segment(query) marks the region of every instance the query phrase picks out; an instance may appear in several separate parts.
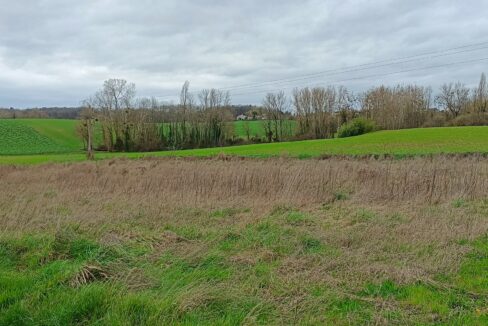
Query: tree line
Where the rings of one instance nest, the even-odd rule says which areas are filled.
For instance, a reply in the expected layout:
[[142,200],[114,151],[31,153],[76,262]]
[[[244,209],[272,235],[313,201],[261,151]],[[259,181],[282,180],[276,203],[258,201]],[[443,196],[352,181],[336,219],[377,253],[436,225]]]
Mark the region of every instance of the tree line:
[[412,85],[382,86],[372,88],[360,94],[355,94],[344,86],[314,87],[295,88],[289,98],[283,91],[265,94],[261,107],[248,113],[249,120],[258,115],[262,118],[263,138],[251,137],[248,121],[243,124],[248,139],[241,139],[235,135],[232,122],[234,118],[229,92],[217,89],[204,89],[195,94],[190,91],[190,82],[185,82],[181,90],[178,105],[163,105],[154,98],[137,98],[135,85],[121,79],[110,79],[104,82],[103,87],[84,102],[78,131],[87,146],[93,146],[94,132],[98,132],[99,150],[116,151],[145,151],[223,146],[247,142],[276,142],[288,140],[334,138],[340,127],[358,118],[367,120],[378,129],[396,129],[456,125],[488,125],[488,88],[485,74],[481,74],[479,85],[471,90],[460,82],[443,84],[435,96],[431,87]]
[[0,119],[77,119],[82,111],[82,107],[52,107],[34,108],[20,109],[11,107],[9,108],[0,108]]
[[215,89],[204,89],[195,96],[189,91],[189,82],[185,82],[181,91],[179,105],[173,106],[164,106],[154,98],[136,98],[135,84],[119,79],[110,79],[104,82],[102,89],[97,92],[83,103],[84,109],[78,131],[87,146],[92,145],[95,126],[99,125],[100,141],[99,150],[114,151],[147,151],[221,146],[232,142],[233,136],[232,125],[226,122],[233,120],[233,116],[230,112],[230,93]]

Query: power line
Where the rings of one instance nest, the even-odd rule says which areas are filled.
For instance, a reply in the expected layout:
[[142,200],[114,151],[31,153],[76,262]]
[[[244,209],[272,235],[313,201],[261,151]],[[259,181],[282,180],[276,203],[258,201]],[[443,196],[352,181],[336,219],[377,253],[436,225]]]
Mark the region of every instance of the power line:
[[364,69],[370,69],[375,68],[374,65],[385,63],[390,63],[387,65],[403,63],[404,62],[394,62],[401,60],[418,58],[418,60],[427,59],[429,58],[420,58],[427,56],[436,54],[445,53],[445,54],[439,56],[444,56],[453,55],[458,53],[469,52],[484,49],[487,47],[478,48],[474,49],[470,49],[453,53],[446,53],[451,51],[473,47],[477,46],[488,45],[488,41],[484,41],[486,42],[482,42],[441,50],[428,52],[420,54],[415,55],[396,58],[377,61],[363,64],[355,65],[348,66],[340,68],[336,68],[315,73],[298,76],[291,78],[290,77],[273,80],[262,82],[237,85],[227,87],[219,88],[221,90],[233,90],[237,89],[242,88],[254,87],[258,85],[262,85],[273,84],[277,82],[286,81],[293,81],[296,79],[308,78],[313,76],[317,76],[329,73],[336,72],[341,72],[342,70],[372,66]]
[[[328,74],[318,74],[315,76],[305,77],[280,81],[282,82],[268,83],[270,86],[274,86],[287,84],[299,81],[308,80],[326,77],[336,75],[341,75],[346,73],[363,71],[395,65],[400,64],[409,63],[422,60],[449,56],[462,53],[466,53],[486,49],[488,49],[488,45],[480,48],[465,50],[449,53],[440,54],[432,56],[425,58],[419,58],[401,61],[368,67],[356,69],[351,69]],[[242,89],[248,89],[259,88],[265,86],[269,85],[255,85],[257,86],[249,86]],[[242,88],[238,88],[239,91]]]
[[[373,69],[395,65],[412,62],[436,58],[471,52],[486,49],[488,48],[488,41],[476,43],[435,51],[427,52],[415,55],[377,61],[363,64],[347,66],[342,68],[337,68],[323,71],[311,74],[273,80],[257,83],[244,84],[221,88],[219,90],[241,90],[270,86],[275,86],[287,84],[295,82],[314,79],[353,72],[363,71]],[[453,63],[451,64],[415,69],[404,70],[399,72],[388,73],[356,78],[344,79],[337,82],[361,79],[378,76],[382,76],[399,73],[459,64],[461,63]],[[256,90],[256,91],[233,94],[235,96],[264,93],[271,90]],[[178,94],[155,96],[158,98],[176,98]],[[296,87],[299,85],[285,87],[285,88]],[[469,49],[473,47],[477,48]],[[275,89],[275,91],[281,89]]]
[[[456,62],[445,64],[416,68],[398,71],[386,73],[376,74],[365,76],[351,78],[339,80],[331,81],[334,83],[356,80],[366,79],[375,77],[379,77],[409,72],[416,71],[439,68],[457,65],[477,62],[484,61],[488,60],[488,56],[483,58],[481,58],[463,61]],[[232,94],[232,96],[240,96],[245,95],[265,93],[270,92],[274,92],[290,88],[299,87],[305,87],[310,85],[294,85],[283,88],[263,90],[251,92],[246,92],[242,93]]]

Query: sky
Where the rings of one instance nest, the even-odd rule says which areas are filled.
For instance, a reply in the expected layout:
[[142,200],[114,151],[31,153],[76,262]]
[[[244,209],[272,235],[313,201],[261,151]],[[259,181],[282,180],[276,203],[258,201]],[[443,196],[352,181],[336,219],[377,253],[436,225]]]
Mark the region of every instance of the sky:
[[337,85],[343,85],[358,93],[374,86],[412,83],[437,89],[443,82],[460,81],[471,87],[476,85],[482,71],[488,72],[488,1],[359,0],[355,1],[339,0],[303,1],[277,0],[248,0],[236,1],[214,0],[187,1],[181,0],[83,0],[0,0],[0,107],[77,106],[102,86],[104,79],[122,78],[135,83],[138,96],[154,96],[163,101],[176,103],[182,83],[189,79],[191,91],[197,92],[203,88],[218,88],[230,91],[233,104],[260,104],[266,92],[283,90],[288,93],[295,87]]

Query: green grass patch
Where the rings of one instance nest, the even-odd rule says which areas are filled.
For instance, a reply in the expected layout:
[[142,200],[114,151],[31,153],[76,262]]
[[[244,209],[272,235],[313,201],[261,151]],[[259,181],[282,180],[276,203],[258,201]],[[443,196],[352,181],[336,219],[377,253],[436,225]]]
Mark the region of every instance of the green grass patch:
[[457,199],[452,202],[452,206],[456,208],[460,208],[466,206],[466,201],[464,199],[460,198],[458,199]]
[[352,221],[354,224],[359,223],[364,223],[375,219],[377,216],[375,212],[365,209],[359,209],[354,216],[353,215]]
[[310,224],[312,223],[312,220],[309,215],[299,211],[289,211],[285,216],[285,217],[287,224],[296,226]]
[[69,147],[62,141],[58,141],[40,132],[27,123],[25,123],[20,120],[4,120],[0,119],[0,155],[38,154],[47,153],[55,153],[72,152],[73,148]]
[[[369,283],[358,293],[351,293],[346,284],[339,289],[324,285],[319,278],[307,280],[293,278],[294,270],[283,269],[285,260],[293,259],[299,264],[303,259],[323,259],[320,254],[330,249],[321,240],[306,232],[295,232],[274,223],[294,211],[286,211],[279,215],[274,215],[259,223],[250,225],[239,232],[235,230],[222,230],[220,239],[212,235],[199,238],[209,247],[204,251],[188,255],[177,246],[165,248],[157,256],[158,248],[141,255],[137,254],[139,243],[144,237],[113,247],[94,240],[75,227],[66,228],[52,235],[44,234],[0,237],[0,325],[116,325],[120,324],[141,325],[169,324],[188,325],[289,324],[367,324],[379,319],[389,323],[482,325],[487,323],[488,285],[487,281],[488,237],[470,243],[474,250],[465,259],[457,273],[443,277],[441,284],[419,282],[400,285],[390,280],[377,283]],[[109,278],[94,278],[85,283],[73,284],[73,280],[89,265],[101,266],[108,273]],[[262,252],[267,249],[275,254],[274,258],[256,259],[254,263],[243,265],[230,259],[237,254]],[[139,277],[137,281],[128,276],[135,268]],[[145,276],[151,280],[150,284],[141,286]],[[147,230],[143,233],[151,240],[151,231]]]
[[[264,130],[264,126],[265,120],[248,120],[246,121],[237,121],[233,122],[234,130],[234,134],[238,137],[243,139],[247,139],[246,126],[247,125],[249,129],[249,134],[250,138],[263,138],[266,136]],[[287,130],[293,132],[295,131],[296,125],[296,120],[283,120],[283,130]]]
[[345,191],[336,191],[338,192],[334,192],[334,200],[339,201],[346,200],[350,198],[349,192]]
[[[122,256],[106,254],[113,250],[74,233],[70,230],[63,236],[25,236],[18,238],[1,238],[0,246],[0,325],[71,325],[75,324],[92,325],[132,324],[137,325],[169,324],[188,325],[192,324],[207,325],[224,324],[233,325],[242,323],[251,313],[257,321],[265,317],[265,311],[261,310],[253,312],[256,307],[266,307],[259,299],[222,284],[228,283],[233,271],[222,256],[215,254],[209,254],[197,259],[188,260],[168,252],[157,261],[150,263],[130,254],[130,250],[119,252]],[[136,266],[141,269],[138,273],[150,274],[155,280],[151,288],[133,291],[127,288],[126,279],[117,277],[121,265],[129,271]],[[113,278],[107,279],[92,279],[85,283],[73,286],[72,281],[84,267],[95,264],[103,266]],[[42,256],[42,258],[32,262],[32,256]],[[110,267],[113,262],[117,268]]]
[[[103,159],[121,157],[133,158],[166,156],[187,157],[210,157],[222,154],[249,157],[263,157],[280,156],[285,154],[291,157],[304,158],[319,157],[323,155],[347,155],[351,156],[370,155],[380,156],[387,155],[399,158],[416,155],[475,153],[488,154],[488,127],[445,127],[443,128],[425,128],[375,132],[355,137],[336,139],[314,140],[261,144],[214,148],[143,153],[96,153],[96,159]],[[5,143],[0,142],[0,152],[5,156],[0,156],[0,164],[34,164],[50,162],[60,162],[81,161],[85,159],[84,155],[72,150],[71,153],[61,154],[8,156],[4,154],[32,154],[42,152],[38,146],[30,145],[28,141],[13,141],[4,133],[4,137],[9,138]],[[61,151],[64,146],[57,145],[51,152]]]
[[484,237],[472,243],[473,249],[467,256],[458,272],[452,275],[440,276],[441,281],[432,283],[419,282],[400,286],[389,280],[376,284],[371,283],[366,285],[365,289],[358,294],[362,296],[378,298],[397,301],[401,305],[409,308],[418,310],[421,314],[429,317],[432,323],[464,325],[485,325],[488,321],[488,236]]

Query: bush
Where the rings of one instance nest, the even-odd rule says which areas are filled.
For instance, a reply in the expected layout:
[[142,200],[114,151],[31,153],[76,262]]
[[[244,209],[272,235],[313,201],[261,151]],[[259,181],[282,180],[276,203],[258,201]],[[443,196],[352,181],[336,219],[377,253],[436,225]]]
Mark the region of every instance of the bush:
[[447,117],[445,113],[443,112],[436,112],[426,117],[424,122],[422,125],[423,128],[436,127],[443,127],[447,125]]
[[469,114],[464,114],[457,117],[451,121],[450,120],[449,125],[454,126],[483,126],[488,125],[488,113],[473,113]]
[[341,138],[355,136],[367,133],[375,130],[375,125],[373,121],[367,119],[361,118],[356,118],[347,123],[343,124],[338,131],[338,137]]

